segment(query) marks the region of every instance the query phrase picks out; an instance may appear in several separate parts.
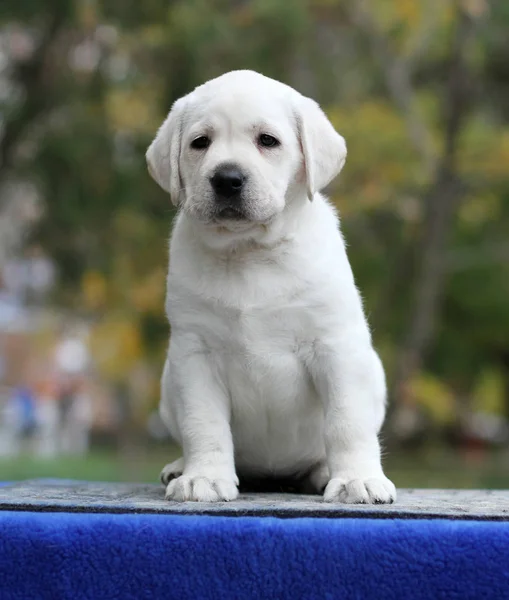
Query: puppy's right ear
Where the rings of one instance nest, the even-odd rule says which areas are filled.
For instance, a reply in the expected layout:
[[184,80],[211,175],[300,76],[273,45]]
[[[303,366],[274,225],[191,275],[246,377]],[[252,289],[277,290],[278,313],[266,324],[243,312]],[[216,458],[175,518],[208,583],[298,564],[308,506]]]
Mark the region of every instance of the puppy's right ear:
[[180,172],[180,156],[183,118],[185,98],[181,98],[174,103],[170,112],[158,131],[156,136],[146,152],[146,159],[149,173],[162,189],[168,192],[174,205],[178,207],[183,188]]

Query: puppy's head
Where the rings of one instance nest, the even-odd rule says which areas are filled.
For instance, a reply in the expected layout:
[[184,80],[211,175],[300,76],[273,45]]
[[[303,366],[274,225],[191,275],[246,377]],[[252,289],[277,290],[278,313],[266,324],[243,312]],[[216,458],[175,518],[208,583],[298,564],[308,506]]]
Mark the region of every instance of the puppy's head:
[[251,71],[233,71],[206,83],[175,103],[147,152],[147,162],[150,173],[160,186],[170,193],[173,202],[190,216],[208,224],[219,224],[233,228],[241,228],[251,224],[268,223],[284,210],[285,206],[296,197],[307,196],[310,200],[338,174],[345,162],[346,148],[344,140],[334,129],[317,104],[286,85]]

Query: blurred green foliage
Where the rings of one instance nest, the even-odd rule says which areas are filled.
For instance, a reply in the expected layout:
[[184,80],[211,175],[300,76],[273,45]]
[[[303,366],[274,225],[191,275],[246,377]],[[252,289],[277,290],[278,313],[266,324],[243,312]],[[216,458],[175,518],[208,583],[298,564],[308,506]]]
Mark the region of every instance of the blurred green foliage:
[[[114,350],[104,353],[103,371],[117,380],[141,354],[159,365],[168,339],[163,307],[167,238],[174,213],[167,195],[156,187],[145,170],[144,151],[173,101],[205,80],[235,68],[251,68],[281,80],[318,100],[349,144],[346,169],[329,191],[340,212],[354,270],[391,381],[397,379],[402,350],[417,355],[416,368],[405,371],[408,382],[400,402],[422,405],[444,423],[456,419],[459,411],[475,408],[509,414],[509,34],[509,4],[503,0],[366,0],[143,0],[20,0],[0,5],[0,31],[10,54],[5,78],[12,91],[1,96],[0,181],[27,179],[37,184],[45,209],[32,234],[54,258],[61,274],[56,303],[95,318],[96,355],[108,340]],[[428,273],[420,258],[435,244],[435,272]],[[437,238],[435,213],[450,203],[443,230]],[[416,294],[422,281],[434,290],[430,304]],[[26,34],[33,49],[12,51]],[[419,333],[419,314],[429,315]],[[457,192],[447,192],[451,180]]]

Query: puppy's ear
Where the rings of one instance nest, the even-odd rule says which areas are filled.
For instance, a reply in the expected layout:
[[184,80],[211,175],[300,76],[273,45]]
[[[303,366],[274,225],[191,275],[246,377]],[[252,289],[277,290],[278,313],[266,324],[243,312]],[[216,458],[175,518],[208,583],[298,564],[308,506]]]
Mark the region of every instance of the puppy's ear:
[[178,206],[183,187],[180,172],[180,159],[182,128],[185,98],[181,98],[174,103],[170,112],[158,131],[155,138],[146,152],[146,159],[149,173],[162,189],[170,193],[173,204]]
[[320,191],[335,177],[339,174],[345,162],[347,153],[345,139],[338,134],[318,104],[309,98],[301,97],[297,111],[297,129],[303,153],[308,197],[311,202],[315,193]]

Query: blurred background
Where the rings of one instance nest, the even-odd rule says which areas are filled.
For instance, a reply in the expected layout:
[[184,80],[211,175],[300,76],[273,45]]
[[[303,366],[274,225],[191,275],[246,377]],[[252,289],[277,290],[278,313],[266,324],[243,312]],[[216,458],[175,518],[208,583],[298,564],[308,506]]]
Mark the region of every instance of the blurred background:
[[155,481],[162,466],[177,454],[157,416],[158,384],[169,332],[163,311],[168,236],[174,214],[169,197],[148,177],[143,154],[173,101],[207,79],[236,68],[251,68],[282,81],[319,101],[350,148],[346,168],[328,192],[340,211],[351,260],[390,383],[390,408],[383,436],[388,474],[400,487],[507,487],[509,482],[509,2],[502,0],[19,0],[0,3],[0,481],[36,477]]

